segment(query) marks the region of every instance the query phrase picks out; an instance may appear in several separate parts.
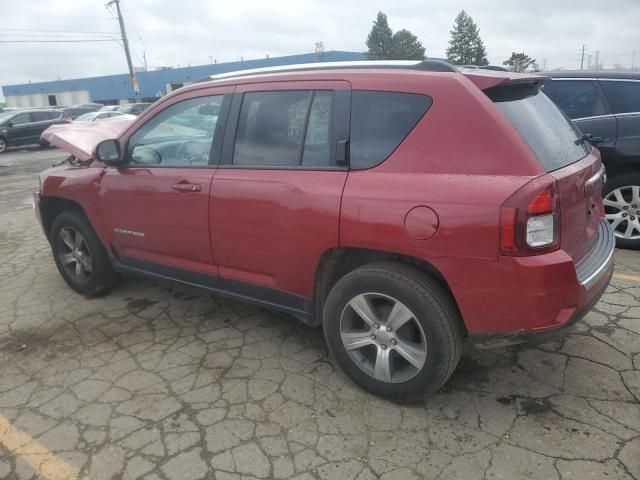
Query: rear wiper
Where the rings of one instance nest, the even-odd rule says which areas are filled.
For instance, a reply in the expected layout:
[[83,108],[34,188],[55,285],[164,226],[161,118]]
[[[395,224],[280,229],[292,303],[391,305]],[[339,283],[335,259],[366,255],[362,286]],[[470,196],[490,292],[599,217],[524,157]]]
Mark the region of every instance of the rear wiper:
[[602,137],[594,137],[592,134],[588,133],[586,134],[582,134],[573,142],[577,145],[586,141],[594,145],[597,144],[604,142],[604,138]]

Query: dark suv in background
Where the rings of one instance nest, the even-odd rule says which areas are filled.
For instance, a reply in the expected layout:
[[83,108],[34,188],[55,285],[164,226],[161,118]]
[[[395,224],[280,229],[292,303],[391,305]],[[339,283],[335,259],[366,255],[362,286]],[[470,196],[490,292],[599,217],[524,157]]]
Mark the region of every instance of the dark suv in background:
[[40,142],[40,135],[51,125],[70,122],[70,117],[64,112],[60,110],[50,109],[32,109],[21,111],[12,111],[0,113],[0,153],[5,152],[9,146],[14,146],[36,144]]
[[640,249],[640,73],[605,71],[597,71],[558,71],[546,73],[552,78],[544,87],[545,92],[573,121],[585,135],[591,135],[589,140],[600,149],[607,170],[608,178],[604,192],[606,217],[615,231],[618,247]]

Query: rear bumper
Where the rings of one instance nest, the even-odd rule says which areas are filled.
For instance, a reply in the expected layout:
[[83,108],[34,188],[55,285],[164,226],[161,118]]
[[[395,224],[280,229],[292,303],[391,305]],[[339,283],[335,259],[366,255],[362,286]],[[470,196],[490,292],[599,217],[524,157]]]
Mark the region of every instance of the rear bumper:
[[526,338],[532,335],[568,326],[586,314],[599,300],[609,283],[613,272],[613,257],[615,238],[608,224],[603,220],[599,226],[597,239],[591,251],[579,262],[575,263],[567,253],[561,250],[546,254],[528,257],[500,257],[498,262],[465,262],[465,277],[453,277],[443,272],[448,280],[454,278],[449,284],[461,310],[471,341],[485,343],[520,337]]

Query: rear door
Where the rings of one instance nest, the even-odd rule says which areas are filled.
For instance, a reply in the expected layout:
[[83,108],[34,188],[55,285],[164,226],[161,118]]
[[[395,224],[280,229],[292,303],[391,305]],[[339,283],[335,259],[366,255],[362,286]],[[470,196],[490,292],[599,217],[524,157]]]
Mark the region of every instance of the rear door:
[[339,244],[339,220],[341,196],[347,175],[345,152],[349,121],[350,87],[347,82],[338,81],[320,82],[309,81],[238,85],[231,109],[225,139],[222,162],[213,180],[211,218],[213,245],[223,286],[232,291],[287,306],[294,310],[304,310],[313,293],[315,271],[322,253]]
[[616,144],[616,151],[622,156],[640,158],[640,80],[625,80],[599,79],[600,84],[605,93],[617,120],[618,136]]
[[584,134],[590,134],[594,137],[599,137],[603,140],[597,142],[597,146],[603,153],[605,157],[614,152],[618,130],[615,117],[596,79],[564,78],[554,78],[544,86],[544,91],[574,123]]

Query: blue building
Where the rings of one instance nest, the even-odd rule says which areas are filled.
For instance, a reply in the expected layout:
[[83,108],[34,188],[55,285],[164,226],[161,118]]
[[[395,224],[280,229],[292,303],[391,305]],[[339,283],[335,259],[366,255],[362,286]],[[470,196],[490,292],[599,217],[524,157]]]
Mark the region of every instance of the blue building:
[[[127,103],[134,100],[134,93],[127,73],[114,75],[3,86],[2,90],[8,107],[37,107],[57,105],[68,105],[92,102],[107,104]],[[137,72],[142,97],[147,101],[152,101],[180,87],[211,75],[247,69],[293,64],[320,62],[366,60],[366,54],[357,52],[337,51],[328,51],[319,55],[312,53],[234,62]]]

